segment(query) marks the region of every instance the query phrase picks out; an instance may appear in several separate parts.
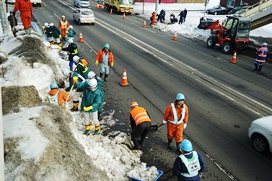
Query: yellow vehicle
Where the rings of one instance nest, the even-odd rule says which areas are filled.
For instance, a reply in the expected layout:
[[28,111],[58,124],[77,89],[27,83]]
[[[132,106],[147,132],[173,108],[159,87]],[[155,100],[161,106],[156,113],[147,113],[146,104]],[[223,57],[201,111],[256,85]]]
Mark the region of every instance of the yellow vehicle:
[[130,15],[133,11],[133,5],[132,1],[128,0],[104,0],[104,6],[110,11],[112,11],[118,13],[123,13],[121,14],[125,13]]

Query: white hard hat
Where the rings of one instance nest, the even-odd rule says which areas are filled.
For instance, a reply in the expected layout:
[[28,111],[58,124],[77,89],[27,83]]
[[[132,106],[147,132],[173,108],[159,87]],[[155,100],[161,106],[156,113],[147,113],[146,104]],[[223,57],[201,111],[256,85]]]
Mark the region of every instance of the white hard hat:
[[78,56],[74,56],[73,59],[74,62],[77,62],[80,58]]
[[64,76],[67,77],[70,72],[71,74],[71,70],[68,69],[64,71]]
[[73,29],[73,26],[71,25],[68,27],[71,29]]
[[73,39],[71,37],[68,41],[68,43],[73,43]]
[[95,79],[91,79],[87,80],[88,85],[92,88],[98,87],[97,86],[97,80]]
[[65,18],[64,14],[63,16],[62,14],[62,18]]
[[267,46],[267,43],[263,43],[262,46]]
[[50,26],[54,26],[54,23],[50,23]]
[[44,23],[44,26],[47,27],[49,25],[46,21],[46,23]]
[[92,78],[96,75],[95,72],[91,71],[88,73],[88,78],[91,79]]

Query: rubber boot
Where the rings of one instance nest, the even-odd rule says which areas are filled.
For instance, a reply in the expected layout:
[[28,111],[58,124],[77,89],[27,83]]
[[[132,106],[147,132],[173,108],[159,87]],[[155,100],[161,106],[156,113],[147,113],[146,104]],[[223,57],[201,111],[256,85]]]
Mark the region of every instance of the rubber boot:
[[90,134],[91,130],[91,125],[85,125],[85,132],[83,134],[87,136]]
[[103,79],[104,74],[102,73],[100,73],[100,78]]
[[108,80],[108,74],[105,74],[105,76],[104,81],[107,82]]
[[168,149],[171,150],[172,150],[171,146],[172,140],[173,139],[168,139]]
[[181,154],[181,152],[179,146],[179,144],[182,142],[176,142],[176,145],[177,153]]
[[73,108],[69,110],[73,112],[78,111],[79,101],[73,101]]
[[99,126],[95,126],[95,131],[94,135],[96,135],[100,134],[101,129],[100,131],[100,124]]

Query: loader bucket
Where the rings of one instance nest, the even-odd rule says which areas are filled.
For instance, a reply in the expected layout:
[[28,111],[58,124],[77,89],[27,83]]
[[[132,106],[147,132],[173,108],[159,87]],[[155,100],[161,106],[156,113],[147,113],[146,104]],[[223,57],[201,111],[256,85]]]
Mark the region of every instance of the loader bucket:
[[210,29],[214,29],[212,28],[207,28],[215,24],[216,22],[217,21],[210,19],[206,19],[208,20],[200,20],[200,24],[198,26],[199,29],[205,29],[203,30]]

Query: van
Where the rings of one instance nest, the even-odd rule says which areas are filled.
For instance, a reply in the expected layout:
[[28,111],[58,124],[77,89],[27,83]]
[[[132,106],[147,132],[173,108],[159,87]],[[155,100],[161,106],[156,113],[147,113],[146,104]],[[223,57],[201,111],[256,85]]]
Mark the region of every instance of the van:
[[43,0],[31,0],[31,2],[34,6],[38,6],[41,7],[42,1]]

